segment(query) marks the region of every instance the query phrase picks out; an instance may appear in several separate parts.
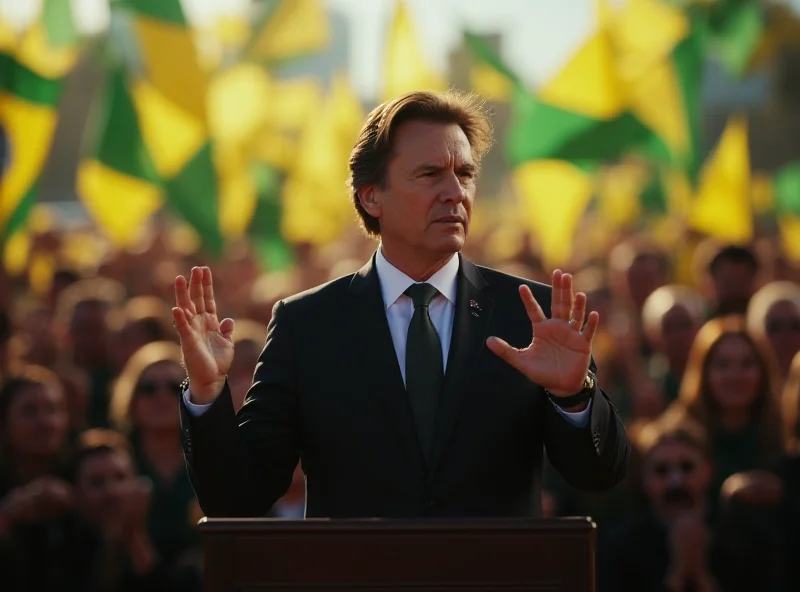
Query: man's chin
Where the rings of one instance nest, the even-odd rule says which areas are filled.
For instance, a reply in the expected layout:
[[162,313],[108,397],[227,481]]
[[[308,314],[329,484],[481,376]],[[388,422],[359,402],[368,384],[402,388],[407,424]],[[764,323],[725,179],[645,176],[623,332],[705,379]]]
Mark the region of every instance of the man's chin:
[[463,229],[456,232],[442,233],[431,242],[435,245],[435,250],[442,252],[449,252],[454,253],[460,251],[464,245],[466,237]]

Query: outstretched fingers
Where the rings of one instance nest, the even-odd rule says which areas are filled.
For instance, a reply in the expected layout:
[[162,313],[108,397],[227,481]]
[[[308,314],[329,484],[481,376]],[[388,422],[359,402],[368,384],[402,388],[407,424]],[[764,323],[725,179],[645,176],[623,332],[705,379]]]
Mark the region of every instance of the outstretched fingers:
[[186,315],[186,310],[181,307],[174,307],[172,310],[172,314],[174,321],[174,325],[182,342],[184,343],[193,338],[193,333],[189,324],[189,320]]
[[561,285],[559,293],[560,303],[561,305],[559,309],[559,318],[569,321],[573,316],[573,310],[575,297],[573,287],[573,278],[571,274],[565,273],[561,275]]
[[[175,292],[176,305],[187,312],[190,316],[197,313],[190,297],[186,278],[181,275],[176,278],[174,286]],[[191,320],[191,316],[187,320]]]
[[580,332],[583,328],[586,313],[587,303],[587,298],[585,293],[579,292],[575,297],[574,306],[571,321],[571,327],[576,331]]
[[220,326],[220,331],[224,338],[231,342],[233,341],[232,336],[234,331],[235,325],[234,320],[230,318],[226,318],[221,321]]
[[486,342],[488,347],[491,351],[510,365],[515,368],[520,369],[520,359],[521,353],[519,349],[510,345],[504,340],[498,337],[489,337]]
[[216,314],[217,311],[214,297],[212,277],[211,271],[209,267],[201,267],[202,279],[202,289],[204,301],[204,307],[205,311],[211,314]]
[[530,320],[534,324],[546,320],[546,317],[541,307],[534,297],[529,287],[523,284],[519,289],[520,296]]
[[599,324],[599,315],[596,311],[592,311],[589,315],[586,325],[583,329],[582,334],[587,341],[591,344],[597,331]]
[[189,287],[189,294],[197,314],[205,313],[205,305],[203,279],[204,273],[202,267],[193,267],[191,273]]

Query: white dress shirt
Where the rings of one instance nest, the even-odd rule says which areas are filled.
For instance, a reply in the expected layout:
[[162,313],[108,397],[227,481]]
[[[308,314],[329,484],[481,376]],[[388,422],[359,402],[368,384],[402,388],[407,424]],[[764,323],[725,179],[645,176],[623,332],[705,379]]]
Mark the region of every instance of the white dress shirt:
[[[404,293],[415,281],[393,265],[385,258],[381,247],[376,253],[376,268],[391,335],[402,376],[405,383],[405,370],[407,333],[414,311],[413,300]],[[443,363],[445,372],[448,357],[454,320],[457,289],[457,282],[460,260],[455,254],[449,261],[426,281],[438,290],[439,294],[434,297],[429,306],[429,314],[440,339]],[[583,411],[570,413],[554,406],[563,416],[576,426],[583,427],[588,421],[592,401]],[[190,401],[190,392],[188,388],[183,397],[188,411],[195,416],[202,414],[210,405],[198,405]]]

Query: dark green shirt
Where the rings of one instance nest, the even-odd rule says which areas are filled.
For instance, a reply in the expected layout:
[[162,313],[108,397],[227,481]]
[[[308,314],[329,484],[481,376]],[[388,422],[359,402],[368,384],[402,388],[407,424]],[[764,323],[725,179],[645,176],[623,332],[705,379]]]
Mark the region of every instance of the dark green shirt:
[[139,473],[151,479],[153,484],[152,500],[148,520],[149,533],[160,557],[168,562],[173,562],[184,552],[199,544],[200,540],[196,525],[198,508],[195,495],[189,480],[186,470],[179,470],[172,483],[165,483],[149,462],[140,454],[137,463]]

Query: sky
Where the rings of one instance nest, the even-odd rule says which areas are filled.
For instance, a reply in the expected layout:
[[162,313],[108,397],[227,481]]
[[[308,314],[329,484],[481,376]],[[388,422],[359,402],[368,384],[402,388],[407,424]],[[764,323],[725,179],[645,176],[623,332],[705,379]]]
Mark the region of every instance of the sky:
[[[459,41],[463,30],[467,28],[479,33],[497,32],[503,37],[502,57],[530,86],[538,86],[553,75],[595,28],[594,0],[406,0],[416,26],[420,42],[430,57],[431,65],[443,73],[450,52]],[[344,15],[350,23],[350,73],[355,90],[365,99],[373,99],[379,92],[384,41],[396,0],[323,0],[327,7]],[[220,14],[245,13],[253,0],[181,0],[190,19],[197,23],[209,22]],[[84,31],[95,32],[106,27],[108,22],[107,0],[70,0],[78,26]],[[12,21],[21,22],[37,13],[42,0],[0,0],[0,14]],[[800,0],[782,0],[793,6],[800,14]],[[618,5],[626,0],[610,0]]]

